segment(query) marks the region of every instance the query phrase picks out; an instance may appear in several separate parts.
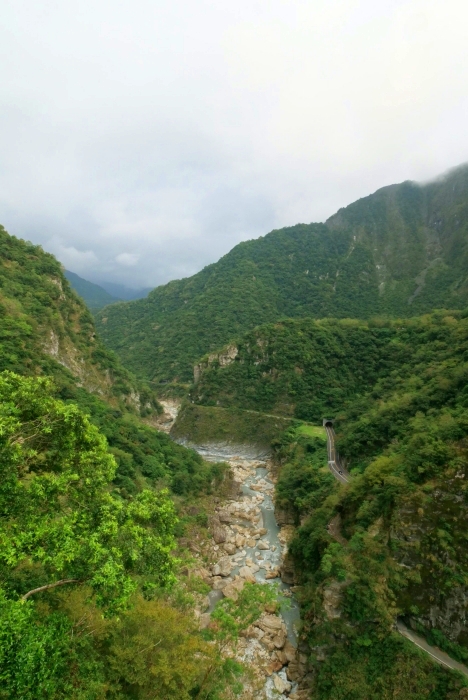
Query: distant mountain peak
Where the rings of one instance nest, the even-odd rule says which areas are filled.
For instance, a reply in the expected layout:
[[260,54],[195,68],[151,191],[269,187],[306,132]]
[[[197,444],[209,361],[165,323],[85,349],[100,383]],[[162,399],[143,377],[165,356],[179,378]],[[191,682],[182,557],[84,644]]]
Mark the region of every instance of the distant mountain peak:
[[88,307],[92,311],[96,311],[109,304],[111,304],[123,300],[110,294],[100,286],[91,282],[68,270],[64,270],[64,274],[71,286],[78,295],[82,297]]

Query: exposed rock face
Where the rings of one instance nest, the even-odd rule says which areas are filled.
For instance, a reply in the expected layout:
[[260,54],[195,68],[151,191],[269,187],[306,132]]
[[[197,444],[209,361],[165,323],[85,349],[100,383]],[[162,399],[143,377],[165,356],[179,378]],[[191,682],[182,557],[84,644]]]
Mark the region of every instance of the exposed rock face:
[[342,593],[343,589],[346,584],[333,581],[328,587],[323,590],[323,608],[328,619],[331,620],[339,618],[341,615],[341,608],[340,608],[342,597]]
[[[246,583],[264,582],[278,578],[280,567],[294,529],[291,525],[283,527],[273,540],[271,531],[264,527],[261,505],[267,503],[266,508],[271,511],[273,506],[270,496],[274,488],[271,474],[259,478],[255,469],[260,466],[265,468],[265,462],[233,457],[230,463],[236,481],[241,484],[247,482],[250,490],[219,505],[210,520],[211,538],[208,551],[204,548],[199,549],[199,553],[210,559],[213,563],[199,568],[194,572],[202,578],[217,595],[236,600]],[[306,673],[306,667],[297,659],[295,646],[289,641],[285,622],[276,612],[276,605],[270,605],[250,627],[241,633],[236,653],[238,660],[248,664],[253,671],[255,680],[243,691],[242,700],[269,700],[280,697],[285,698],[297,690],[296,685]],[[199,625],[202,630],[210,625],[209,612],[199,610]],[[291,672],[285,672],[292,663]]]
[[468,640],[468,586],[459,586],[444,590],[440,588],[438,576],[434,576],[434,567],[442,569],[447,566],[453,569],[457,567],[456,550],[464,557],[464,550],[462,546],[450,549],[439,544],[434,534],[434,523],[446,520],[457,537],[465,539],[468,534],[468,506],[466,502],[466,480],[465,475],[461,470],[452,480],[448,480],[432,493],[430,507],[426,507],[423,496],[419,494],[408,498],[407,503],[400,510],[394,520],[395,524],[391,534],[393,542],[398,543],[397,559],[402,567],[418,568],[422,583],[411,583],[401,596],[399,603],[402,608],[409,610],[411,605],[416,605],[419,610],[417,621],[428,629],[435,628],[440,629],[450,640],[466,644]]
[[227,577],[231,573],[232,567],[231,561],[228,555],[219,560],[217,564],[213,568],[213,576],[218,576]]
[[283,508],[275,507],[275,516],[277,521],[280,526],[287,525],[294,525],[296,521],[295,514],[292,508]]
[[160,400],[160,403],[163,407],[164,413],[158,417],[155,423],[155,427],[163,432],[168,433],[171,431],[178,414],[180,407],[180,402],[173,399],[166,399],[164,400]]
[[238,347],[232,344],[222,349],[219,353],[213,353],[209,355],[207,359],[199,363],[194,366],[194,383],[196,384],[200,379],[202,374],[209,366],[215,362],[217,362],[221,368],[229,365],[234,361],[238,354]]
[[281,569],[281,578],[283,582],[292,585],[295,583],[295,571],[293,561],[290,555],[286,553]]
[[218,524],[214,524],[216,525],[213,528],[213,538],[217,545],[225,542],[226,540],[226,532],[225,528]]
[[291,683],[288,682],[283,680],[279,675],[275,674],[273,679],[275,687],[278,692],[278,693],[283,694],[290,691],[291,689]]
[[223,548],[229,555],[233,555],[236,553],[237,549],[236,545],[233,543],[227,542],[223,544]]

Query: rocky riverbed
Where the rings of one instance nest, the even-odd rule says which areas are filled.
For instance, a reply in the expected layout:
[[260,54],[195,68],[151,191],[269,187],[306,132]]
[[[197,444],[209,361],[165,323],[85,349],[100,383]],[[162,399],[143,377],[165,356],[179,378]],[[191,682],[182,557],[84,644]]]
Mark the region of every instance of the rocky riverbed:
[[263,700],[283,697],[298,700],[308,697],[305,688],[308,684],[306,658],[297,647],[297,628],[299,621],[299,610],[290,585],[281,579],[284,559],[293,528],[289,526],[279,527],[275,519],[273,498],[275,478],[271,463],[266,459],[226,454],[226,450],[199,448],[205,459],[228,461],[232,471],[238,495],[218,505],[210,523],[212,535],[210,558],[214,563],[194,571],[211,587],[208,609],[199,615],[201,628],[210,625],[210,614],[218,600],[224,597],[236,599],[246,582],[267,584],[276,583],[289,602],[289,606],[278,615],[265,611],[255,624],[246,630],[237,647],[236,657],[252,669],[255,679],[246,691],[245,698]]

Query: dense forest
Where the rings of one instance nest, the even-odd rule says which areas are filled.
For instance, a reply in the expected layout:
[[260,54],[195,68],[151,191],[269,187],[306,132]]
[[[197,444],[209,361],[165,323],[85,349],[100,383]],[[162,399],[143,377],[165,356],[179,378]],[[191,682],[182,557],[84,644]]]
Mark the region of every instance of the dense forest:
[[117,358],[98,341],[90,312],[70,288],[57,261],[40,248],[8,235],[3,228],[0,232],[0,334],[0,698],[7,700],[128,700],[157,698],[214,700],[234,697],[239,691],[242,668],[221,652],[272,601],[269,592],[248,587],[234,608],[227,603],[219,608],[217,630],[200,632],[193,609],[202,603],[207,590],[202,581],[188,574],[185,550],[178,550],[177,539],[189,531],[206,532],[206,512],[213,490],[220,495],[229,484],[224,464],[205,463],[197,453],[179,445],[150,425],[162,410],[151,390],[121,366]]
[[[215,506],[232,495],[232,474],[223,463],[209,462],[156,429],[162,410],[152,386],[183,399],[172,437],[193,442],[250,443],[270,452],[277,479],[275,497],[277,517],[294,530],[282,571],[293,577],[302,617],[297,662],[307,668],[307,693],[318,700],[454,700],[468,697],[468,678],[438,666],[394,629],[398,619],[458,661],[468,664],[468,482],[468,167],[461,167],[438,181],[421,186],[411,182],[385,188],[341,210],[324,224],[298,225],[234,247],[231,253],[193,277],[156,288],[147,299],[107,306],[98,316],[101,341],[88,308],[73,291],[58,262],[39,248],[0,231],[0,698],[67,700],[231,700],[241,693],[245,669],[227,653],[264,610],[278,611],[277,593],[270,587],[248,583],[236,600],[225,597],[212,612],[209,625],[201,630],[193,611],[206,609],[207,579],[191,574],[199,541],[209,541]],[[329,469],[323,418],[334,419],[338,452],[350,475],[349,484],[338,483]]]
[[[466,697],[466,680],[437,666],[428,656],[406,641],[394,628],[396,618],[403,615],[434,645],[446,650],[453,658],[466,662],[468,651],[466,643],[466,605],[459,596],[467,578],[466,545],[466,485],[456,477],[462,455],[439,429],[426,434],[420,417],[419,430],[412,436],[401,431],[403,445],[391,444],[362,471],[356,470],[349,487],[340,486],[326,466],[326,441],[315,430],[291,429],[276,444],[277,458],[282,464],[277,489],[277,506],[288,513],[298,527],[290,551],[296,573],[303,618],[303,634],[306,638],[314,674],[310,696],[322,700],[389,700],[396,697],[414,700],[445,700]],[[446,463],[441,459],[431,475],[422,472],[416,476],[414,466],[431,461],[430,451],[438,441],[447,452]]]
[[303,224],[274,231],[263,237],[237,245],[230,253],[192,277],[167,284],[152,291],[146,299],[104,308],[97,316],[98,329],[107,345],[116,351],[126,366],[140,376],[158,382],[169,391],[167,384],[186,385],[192,381],[192,368],[197,359],[258,325],[289,317],[327,317],[368,319],[374,316],[411,317],[438,308],[464,309],[468,304],[468,166],[462,166],[435,182],[423,185],[409,182],[384,188],[338,212],[324,224]]
[[[292,416],[319,424],[323,417],[334,418],[339,451],[352,476],[349,486],[337,483],[326,466],[325,440],[312,428],[289,428],[276,444],[277,458],[282,465],[277,488],[277,504],[298,527],[291,549],[302,590],[304,625],[313,658],[318,659],[315,691],[321,699],[390,697],[433,698],[459,697],[450,694],[451,680],[423,657],[414,668],[414,656],[391,626],[401,616],[434,643],[460,661],[468,661],[468,617],[465,592],[468,581],[466,471],[468,436],[468,311],[439,311],[405,320],[291,320],[259,327],[228,347],[198,363],[199,379],[193,390],[194,399],[209,406],[240,407]],[[395,676],[395,668],[402,668],[402,675]]]
[[202,359],[198,365],[199,379],[192,391],[194,400],[204,405],[234,406],[278,413],[320,423],[323,417],[340,415],[350,404],[365,408],[380,379],[388,388],[398,386],[408,390],[417,379],[423,385],[430,372],[442,372],[452,365],[456,365],[461,373],[459,390],[463,389],[464,376],[462,369],[466,360],[468,323],[466,311],[442,311],[410,319],[360,321],[348,319],[290,320],[259,327],[242,337],[236,344]]

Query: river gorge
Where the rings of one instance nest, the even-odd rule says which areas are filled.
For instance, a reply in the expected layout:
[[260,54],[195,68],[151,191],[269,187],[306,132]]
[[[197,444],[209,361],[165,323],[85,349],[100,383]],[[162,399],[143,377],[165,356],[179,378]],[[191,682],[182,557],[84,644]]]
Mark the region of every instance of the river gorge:
[[[209,626],[211,613],[218,601],[225,597],[236,599],[246,582],[276,586],[284,601],[279,616],[272,611],[264,612],[254,624],[249,627],[239,641],[235,653],[236,658],[247,666],[252,673],[252,679],[245,687],[243,698],[251,700],[271,700],[288,697],[292,700],[301,700],[307,697],[307,658],[298,647],[299,607],[294,595],[293,575],[283,568],[289,541],[294,531],[293,525],[279,525],[275,517],[274,498],[276,470],[268,454],[261,454],[251,445],[206,444],[193,446],[205,460],[229,464],[233,481],[231,497],[216,503],[210,522],[211,539],[203,545],[203,563],[191,572],[203,579],[211,589],[203,608],[197,611],[201,628]],[[166,403],[167,429],[178,413],[176,404]],[[196,555],[198,546],[192,548]]]
[[212,548],[215,562],[209,570],[205,569],[198,572],[211,587],[209,609],[199,617],[201,626],[209,625],[211,611],[218,600],[225,596],[235,598],[246,582],[268,584],[276,584],[288,603],[282,606],[281,616],[265,613],[246,632],[239,642],[236,654],[239,660],[249,665],[254,670],[257,685],[249,690],[256,693],[249,697],[266,698],[290,697],[294,700],[302,697],[297,685],[306,675],[305,661],[297,649],[299,609],[290,585],[281,580],[281,568],[287,551],[288,541],[292,534],[292,526],[279,527],[275,518],[273,497],[275,477],[271,462],[266,458],[255,458],[237,454],[227,454],[225,450],[199,448],[200,453],[208,460],[225,461],[230,465],[235,484],[239,484],[239,496],[219,505],[211,522],[214,543]]

